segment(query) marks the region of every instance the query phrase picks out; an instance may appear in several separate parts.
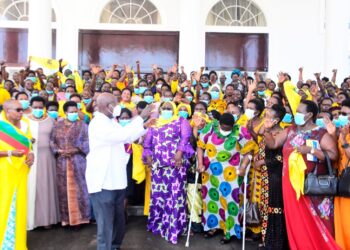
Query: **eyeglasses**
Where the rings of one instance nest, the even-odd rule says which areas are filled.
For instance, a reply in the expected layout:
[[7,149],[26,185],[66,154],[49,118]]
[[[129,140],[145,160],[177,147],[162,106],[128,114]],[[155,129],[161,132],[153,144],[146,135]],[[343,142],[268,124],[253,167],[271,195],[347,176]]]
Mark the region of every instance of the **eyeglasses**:
[[344,112],[340,112],[339,114],[345,116],[349,116],[349,114]]
[[167,110],[172,111],[172,108],[168,108],[164,107],[164,108],[161,109],[163,110]]
[[12,109],[10,110],[14,110],[18,113],[23,112],[25,110],[22,108],[18,108],[16,109]]

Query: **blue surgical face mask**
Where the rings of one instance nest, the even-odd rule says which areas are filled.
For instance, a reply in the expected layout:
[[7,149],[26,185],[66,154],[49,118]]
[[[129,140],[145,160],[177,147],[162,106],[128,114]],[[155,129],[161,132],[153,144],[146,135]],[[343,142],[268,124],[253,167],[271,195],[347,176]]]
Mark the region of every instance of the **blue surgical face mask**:
[[168,97],[163,97],[163,102],[171,102],[172,100],[172,98]]
[[32,93],[31,96],[31,98],[39,96],[39,94],[37,93]]
[[295,123],[296,125],[301,126],[305,124],[305,114],[304,114],[297,112],[294,117]]
[[139,87],[139,93],[142,94],[147,90],[147,87]]
[[46,90],[47,94],[50,95],[54,94],[54,91],[52,90]]
[[69,100],[71,95],[71,93],[67,92],[66,91],[65,96],[66,100]]
[[184,118],[187,119],[189,115],[190,114],[186,111],[179,111],[179,116]]
[[41,118],[43,116],[44,112],[44,110],[42,109],[32,109],[32,113],[35,118]]
[[144,96],[144,101],[148,103],[148,104],[153,103],[154,99],[154,97],[152,96]]
[[193,80],[192,85],[192,86],[196,86],[197,84],[196,80]]
[[236,122],[238,119],[238,115],[237,114],[233,114],[234,121]]
[[48,111],[48,114],[51,118],[56,119],[58,118],[58,112],[56,111]]
[[169,110],[162,110],[161,115],[162,118],[166,120],[170,119],[173,115],[173,111]]
[[282,122],[287,123],[292,123],[292,115],[288,113],[286,113],[282,121]]
[[62,83],[61,86],[61,88],[65,89],[66,88],[66,84],[64,83]]
[[70,122],[74,122],[78,120],[78,113],[69,113],[67,114],[67,118]]
[[140,93],[140,89],[138,88],[134,88],[134,91],[136,95],[139,95]]
[[188,89],[188,87],[184,87],[183,90],[183,92],[186,92]]
[[29,101],[27,100],[20,100],[20,102],[22,106],[23,109],[25,110],[29,108]]
[[258,91],[258,95],[260,96],[264,96],[265,94],[265,90],[263,91]]
[[218,100],[220,95],[220,93],[216,91],[213,91],[210,93],[213,100]]
[[191,96],[186,96],[186,99],[190,102],[194,101],[193,100],[193,97]]
[[77,108],[79,109],[83,108],[82,107],[81,103],[77,103]]
[[122,119],[124,120],[119,120],[119,124],[124,127],[125,126],[131,123],[131,120],[129,119]]
[[349,122],[348,116],[344,115],[340,115],[338,119],[338,120],[340,127],[342,127],[346,126]]
[[201,84],[203,88],[208,88],[209,87],[209,83],[207,82],[202,82]]
[[341,127],[341,123],[340,123],[339,119],[333,119],[332,121],[333,123],[336,127],[337,128]]
[[88,105],[89,104],[91,103],[92,99],[90,98],[88,99],[83,99],[84,104]]
[[322,128],[325,128],[325,124],[323,118],[319,118],[317,119],[316,120],[316,125]]

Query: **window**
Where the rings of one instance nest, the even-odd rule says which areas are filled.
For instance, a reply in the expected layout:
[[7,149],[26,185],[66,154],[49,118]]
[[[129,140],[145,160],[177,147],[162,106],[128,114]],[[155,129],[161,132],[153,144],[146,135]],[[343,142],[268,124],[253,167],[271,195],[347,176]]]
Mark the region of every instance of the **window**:
[[222,26],[266,26],[266,20],[264,15],[260,8],[251,0],[221,0],[215,4],[210,11],[207,17],[206,23],[207,25]]
[[100,23],[110,23],[133,24],[160,24],[160,17],[158,9],[156,8],[154,4],[147,0],[112,0],[105,6],[101,14],[100,19]]
[[[0,0],[0,20],[17,21],[28,21],[29,11],[29,5],[28,0]],[[52,22],[56,22],[56,15],[54,10],[52,8]]]

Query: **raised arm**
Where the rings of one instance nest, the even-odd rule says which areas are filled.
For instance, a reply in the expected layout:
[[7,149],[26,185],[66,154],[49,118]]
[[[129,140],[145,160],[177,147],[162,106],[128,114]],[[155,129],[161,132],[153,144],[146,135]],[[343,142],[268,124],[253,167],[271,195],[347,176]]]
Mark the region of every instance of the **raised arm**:
[[299,73],[298,81],[304,82],[303,81],[303,67],[301,67],[298,69]]
[[336,79],[337,73],[337,69],[333,69],[332,72],[333,73],[331,81],[333,84],[334,85],[336,86]]

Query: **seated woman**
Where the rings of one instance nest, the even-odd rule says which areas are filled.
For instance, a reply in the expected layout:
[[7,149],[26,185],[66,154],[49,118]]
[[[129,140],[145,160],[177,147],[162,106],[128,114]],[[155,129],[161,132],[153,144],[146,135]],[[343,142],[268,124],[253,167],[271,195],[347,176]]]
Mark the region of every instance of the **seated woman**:
[[178,118],[175,114],[176,108],[175,104],[171,102],[164,102],[160,108],[161,115],[157,122],[157,127],[148,129],[144,142],[143,158],[147,165],[152,168],[152,180],[150,208],[147,227],[147,229],[155,234],[159,234],[168,241],[174,244],[178,242],[178,237],[186,231],[187,214],[186,207],[186,193],[185,189],[187,168],[189,167],[189,158],[195,153],[190,144],[191,128],[189,122],[182,117]]
[[[297,108],[295,116],[295,124],[282,131],[274,137],[271,132],[273,125],[272,120],[265,120],[264,124],[265,128],[265,138],[266,146],[271,149],[283,148],[283,160],[282,181],[283,199],[287,231],[290,249],[339,249],[334,239],[333,208],[333,197],[325,196],[311,196],[303,195],[304,186],[298,185],[298,179],[303,180],[304,176],[299,176],[298,172],[303,172],[305,176],[313,171],[317,165],[317,174],[326,174],[328,171],[324,163],[325,158],[324,153],[325,151],[333,162],[338,159],[338,152],[335,140],[326,130],[316,125],[315,122],[318,112],[318,106],[312,101],[305,100],[300,102]],[[304,164],[296,164],[290,165],[289,157],[301,154],[306,170],[295,168]],[[307,140],[317,141],[320,146],[315,148],[307,146]],[[310,154],[317,158],[316,162],[307,159],[306,154]]]

